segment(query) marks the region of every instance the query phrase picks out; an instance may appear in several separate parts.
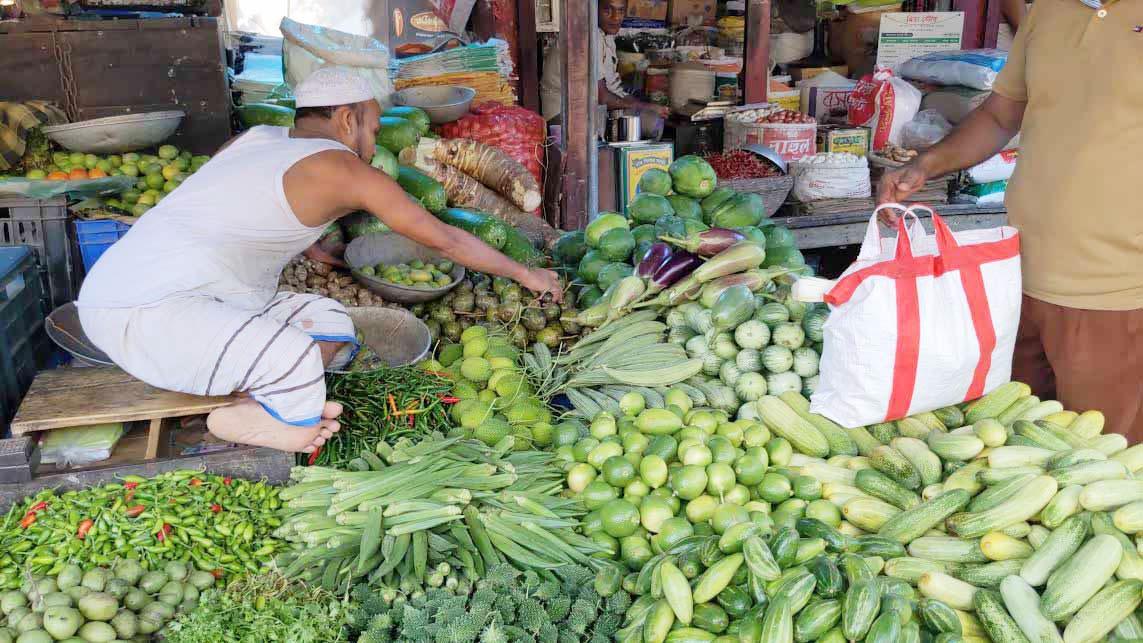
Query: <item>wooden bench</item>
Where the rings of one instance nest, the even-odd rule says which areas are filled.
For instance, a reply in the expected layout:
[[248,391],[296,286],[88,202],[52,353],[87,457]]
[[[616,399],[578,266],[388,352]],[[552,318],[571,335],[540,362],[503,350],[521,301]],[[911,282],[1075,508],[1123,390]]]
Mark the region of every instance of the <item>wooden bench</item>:
[[206,414],[215,409],[237,401],[236,397],[213,397],[197,396],[157,389],[134,378],[118,368],[61,368],[38,373],[11,423],[12,435],[19,435],[56,429],[100,424],[143,421],[149,422],[144,460],[152,460],[157,457],[165,422],[182,417]]

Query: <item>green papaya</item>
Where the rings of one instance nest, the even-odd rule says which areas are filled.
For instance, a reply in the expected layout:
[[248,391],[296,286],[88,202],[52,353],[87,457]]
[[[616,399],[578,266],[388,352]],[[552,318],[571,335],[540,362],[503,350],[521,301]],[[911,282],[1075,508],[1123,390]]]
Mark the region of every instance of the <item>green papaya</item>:
[[576,266],[582,259],[588,249],[585,238],[585,233],[579,230],[564,233],[556,242],[553,247],[553,255],[555,259],[560,265],[569,266]]
[[739,193],[711,212],[707,221],[712,227],[735,228],[757,225],[765,213],[765,207],[760,195],[752,193]]
[[627,212],[630,219],[637,224],[653,223],[661,217],[676,214],[669,200],[665,197],[657,194],[644,193],[636,196],[628,206]]
[[682,195],[669,195],[666,198],[673,209],[675,214],[684,219],[694,219],[701,220],[703,212],[700,202],[692,198]]

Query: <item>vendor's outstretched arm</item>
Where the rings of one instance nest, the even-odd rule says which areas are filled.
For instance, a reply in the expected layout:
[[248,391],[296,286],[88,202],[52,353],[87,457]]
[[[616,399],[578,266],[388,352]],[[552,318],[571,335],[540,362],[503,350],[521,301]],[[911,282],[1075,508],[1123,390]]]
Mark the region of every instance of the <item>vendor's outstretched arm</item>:
[[975,165],[1002,151],[1004,147],[1020,130],[1026,103],[1009,99],[993,93],[956,128],[944,139],[908,164],[892,172],[886,173],[879,186],[878,203],[900,203],[922,187],[927,180]]
[[468,232],[442,222],[412,200],[394,180],[363,163],[349,162],[351,177],[348,188],[361,209],[372,213],[395,232],[440,252],[452,260],[476,271],[509,278],[537,293],[551,293],[557,301],[562,301],[562,292],[557,275],[551,271],[527,267],[510,259]]

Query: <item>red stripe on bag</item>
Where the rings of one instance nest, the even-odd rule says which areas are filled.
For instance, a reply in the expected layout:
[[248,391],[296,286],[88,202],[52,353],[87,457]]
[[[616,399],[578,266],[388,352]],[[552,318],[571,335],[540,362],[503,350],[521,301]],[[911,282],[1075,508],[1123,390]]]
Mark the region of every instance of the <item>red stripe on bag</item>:
[[978,266],[974,268],[961,268],[960,274],[974,328],[980,347],[980,354],[973,377],[965,397],[965,401],[976,399],[983,396],[987,375],[991,367],[991,357],[997,343],[997,339],[985,288],[981,270]]
[[[897,314],[897,338],[893,372],[892,387],[885,420],[907,416],[915,389],[919,358],[920,336],[920,318],[918,290],[915,277],[894,278]],[[899,233],[896,251],[896,261],[910,262],[914,259],[903,217],[897,220]]]
[[942,218],[934,213],[933,218],[935,234],[940,255],[939,262],[945,272],[950,269],[943,264],[949,263],[959,266],[960,277],[979,347],[980,352],[973,376],[964,399],[967,401],[981,397],[984,393],[987,375],[991,367],[992,353],[997,345],[997,339],[980,264],[964,260],[962,254],[967,250],[958,245],[954,235]]

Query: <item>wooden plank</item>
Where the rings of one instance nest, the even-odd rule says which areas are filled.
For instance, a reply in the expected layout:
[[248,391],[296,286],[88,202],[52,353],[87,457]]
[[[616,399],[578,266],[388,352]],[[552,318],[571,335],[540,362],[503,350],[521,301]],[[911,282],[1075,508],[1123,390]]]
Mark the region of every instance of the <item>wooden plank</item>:
[[26,395],[11,425],[13,435],[70,427],[106,423],[147,420],[203,414],[236,401],[234,397],[206,397],[161,390],[134,379],[128,382],[111,381],[115,376],[101,371],[115,371],[119,369],[77,369],[46,371],[39,374]]
[[[870,212],[858,212],[788,217],[775,217],[776,222],[791,229],[797,241],[797,247],[804,250],[835,247],[862,243],[867,229]],[[939,213],[953,231],[990,228],[1006,225],[1006,212],[1003,208],[966,205],[951,205],[940,209]],[[920,216],[921,221],[927,231],[932,232],[931,219],[926,216]]]
[[0,35],[0,58],[4,72],[0,74],[0,96],[4,100],[28,100],[39,99],[53,101],[63,106],[64,94],[50,33],[9,33]]
[[745,70],[744,93],[746,104],[766,102],[769,84],[771,0],[748,0],[746,22],[746,47],[744,64]]
[[212,474],[255,480],[263,480],[272,484],[282,484],[289,480],[289,472],[295,462],[295,455],[271,449],[248,447],[241,447],[208,454],[159,460],[137,464],[114,466],[79,472],[67,472],[38,477],[27,483],[0,485],[0,510],[6,511],[15,503],[44,489],[54,488],[61,492],[111,483],[126,475],[154,476],[164,472],[183,469],[200,469]]
[[[541,111],[539,90],[540,78],[540,61],[541,53],[538,47],[520,47],[519,64],[517,72],[520,79],[519,88],[519,96],[521,103],[525,108],[537,112]],[[518,43],[539,43],[536,28],[536,0],[518,0],[517,7]]]

